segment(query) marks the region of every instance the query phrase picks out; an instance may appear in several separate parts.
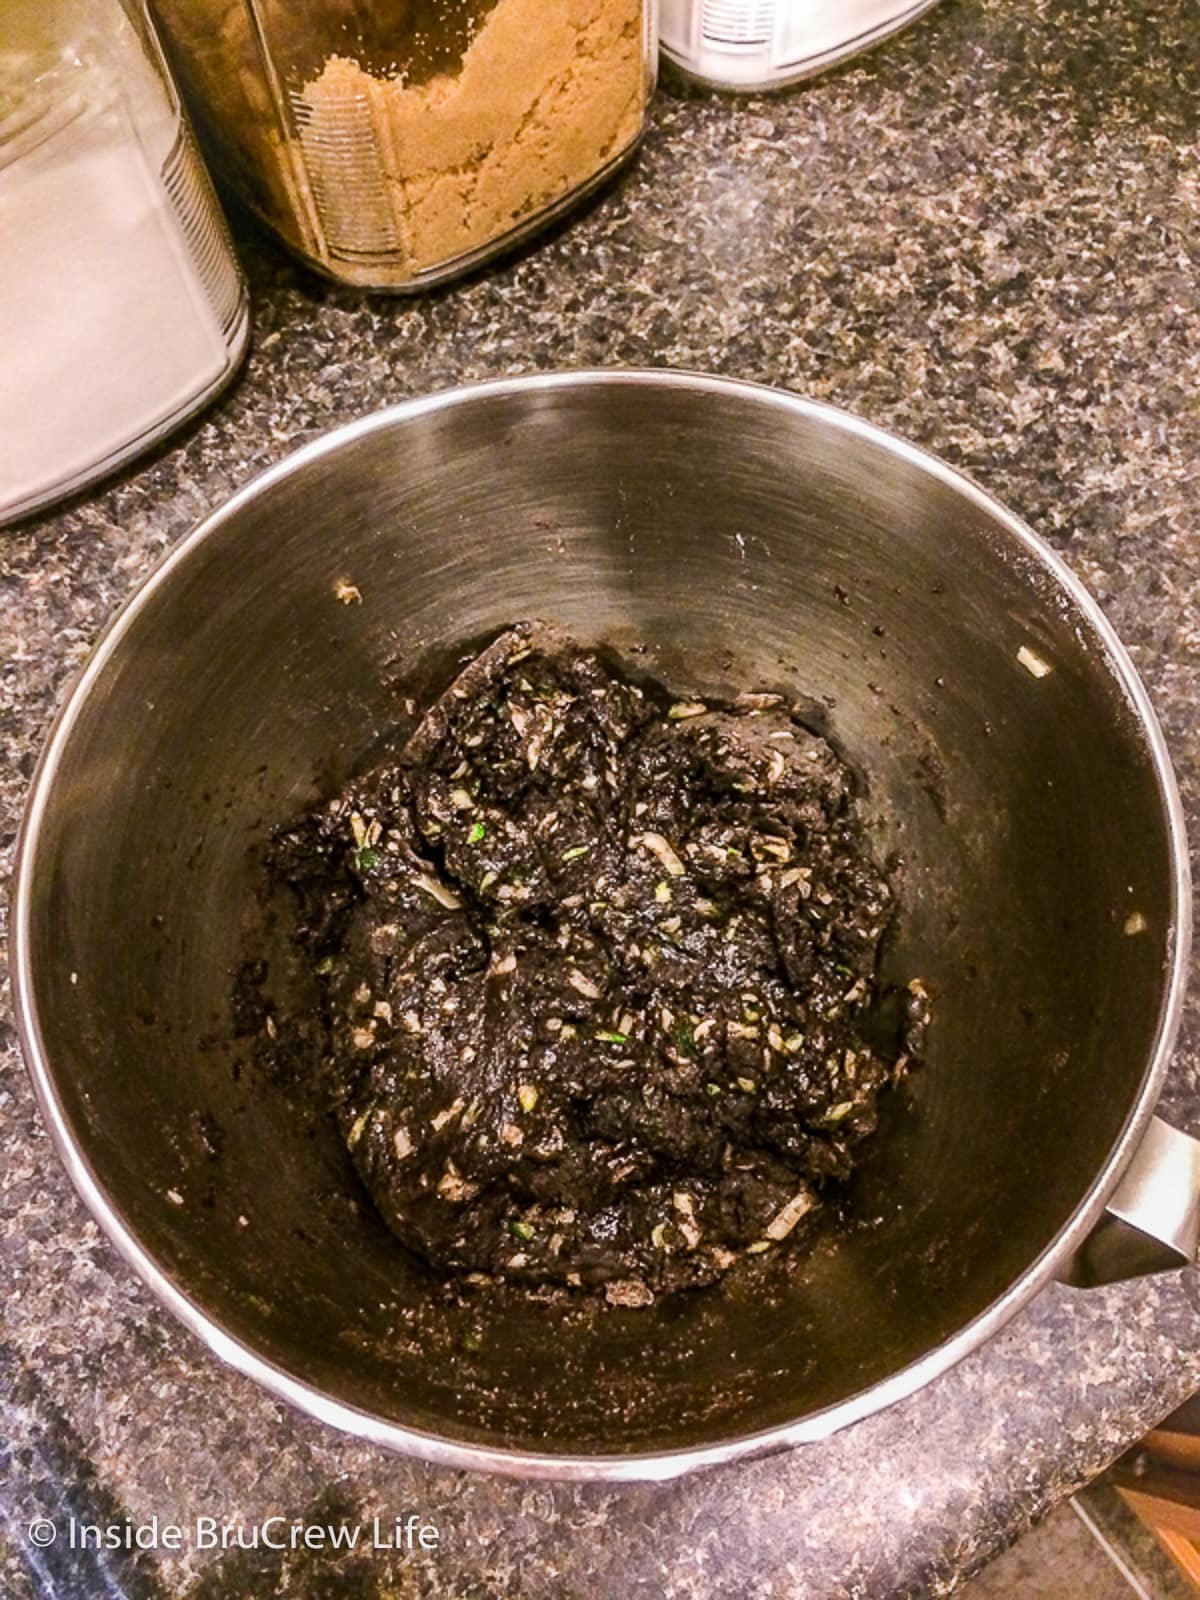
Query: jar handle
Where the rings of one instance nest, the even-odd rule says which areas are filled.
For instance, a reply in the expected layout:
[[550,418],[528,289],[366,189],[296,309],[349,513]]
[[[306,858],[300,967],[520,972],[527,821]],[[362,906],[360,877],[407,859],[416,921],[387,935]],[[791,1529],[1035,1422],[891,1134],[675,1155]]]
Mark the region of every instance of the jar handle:
[[1064,1282],[1084,1288],[1193,1264],[1200,1249],[1200,1141],[1154,1115],[1141,1142],[1107,1204],[1105,1213],[1060,1277]]

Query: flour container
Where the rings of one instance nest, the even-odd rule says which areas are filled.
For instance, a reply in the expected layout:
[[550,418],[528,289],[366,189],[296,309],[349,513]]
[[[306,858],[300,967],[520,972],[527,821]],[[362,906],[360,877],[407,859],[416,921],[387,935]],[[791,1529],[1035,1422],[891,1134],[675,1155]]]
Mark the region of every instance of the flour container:
[[152,444],[217,393],[232,375],[247,342],[247,297],[207,177],[198,161],[150,21],[141,5],[108,0],[7,0],[0,12],[0,349],[4,350],[0,391],[0,523],[10,521],[88,483]]

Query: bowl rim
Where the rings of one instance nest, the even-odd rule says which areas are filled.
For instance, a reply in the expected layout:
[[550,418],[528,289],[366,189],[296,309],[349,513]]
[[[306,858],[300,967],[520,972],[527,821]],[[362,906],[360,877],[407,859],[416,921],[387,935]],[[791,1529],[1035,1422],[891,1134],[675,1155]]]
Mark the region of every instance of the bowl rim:
[[[56,1151],[89,1211],[121,1255],[163,1305],[223,1361],[301,1411],[365,1441],[438,1464],[534,1479],[664,1481],[696,1470],[820,1440],[916,1392],[985,1342],[1035,1296],[1082,1245],[1148,1127],[1179,1030],[1188,972],[1191,934],[1191,884],[1184,814],[1164,735],[1136,667],[1098,603],[1054,549],[999,501],[939,457],[846,410],[775,386],[689,370],[647,367],[571,369],[486,380],[410,398],[328,431],[255,476],[193,526],[160,560],[109,621],[59,702],[31,783],[17,839],[11,905],[11,970],[18,1037],[38,1103]],[[1169,975],[1146,1068],[1121,1132],[1090,1187],[1058,1234],[1005,1291],[940,1345],[879,1382],[795,1420],[713,1443],[628,1453],[562,1454],[482,1444],[405,1425],[330,1396],[227,1331],[170,1276],[127,1224],[77,1141],[55,1081],[39,1022],[31,954],[32,887],[42,826],[64,750],[91,691],[134,621],[191,555],[247,504],[316,460],[366,436],[433,413],[509,395],[621,386],[687,389],[749,402],[819,423],[877,447],[943,483],[981,511],[1064,591],[1100,646],[1100,653],[1136,720],[1155,773],[1171,858],[1171,916],[1165,938]]]

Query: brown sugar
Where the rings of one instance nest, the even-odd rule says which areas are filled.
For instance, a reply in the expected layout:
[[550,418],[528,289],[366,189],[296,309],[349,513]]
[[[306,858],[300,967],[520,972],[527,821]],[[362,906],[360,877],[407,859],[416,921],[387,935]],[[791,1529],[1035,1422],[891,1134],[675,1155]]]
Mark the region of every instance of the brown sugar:
[[[411,85],[403,75],[380,77],[343,55],[332,55],[296,98],[302,148],[330,254],[370,256],[370,280],[381,281],[380,256],[395,255],[381,270],[394,282],[483,249],[589,181],[631,146],[639,132],[647,89],[641,0],[497,0],[467,48],[458,71]],[[350,160],[375,162],[374,183],[345,170]]]
[[218,153],[226,176],[285,241],[344,282],[395,288],[461,262],[472,263],[585,188],[634,147],[652,82],[652,59],[646,34],[646,0],[375,0],[353,11],[340,0],[313,0],[286,17],[280,7],[259,14],[266,30],[253,28],[248,0],[154,0],[207,145]]

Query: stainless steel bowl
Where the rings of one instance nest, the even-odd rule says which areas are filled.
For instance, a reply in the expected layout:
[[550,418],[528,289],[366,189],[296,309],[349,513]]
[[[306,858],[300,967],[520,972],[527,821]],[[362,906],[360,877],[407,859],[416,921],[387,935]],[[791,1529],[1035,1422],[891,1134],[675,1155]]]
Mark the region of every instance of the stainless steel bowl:
[[[1181,1008],[1190,916],[1181,811],[1162,739],[1134,669],[1097,608],[1058,558],[1002,507],[935,459],[845,414],[769,389],[672,372],[598,372],[513,380],[403,404],[314,443],[240,492],[177,546],[110,627],[60,714],[33,788],[21,844],[14,914],[14,969],[23,1047],[58,1149],[92,1212],[159,1297],[225,1359],[313,1414],[370,1439],[454,1464],[568,1477],[655,1477],[825,1434],[915,1389],[990,1335],[1047,1280],[1138,1237],[1118,1222],[1094,1232],[1104,1208],[1166,1236],[1179,1260],[1196,1246],[1197,1147],[1150,1118]],[[345,775],[392,717],[398,680],[445,677],[460,643],[530,614],[648,651],[644,662],[683,690],[783,683],[813,698],[832,736],[870,778],[866,804],[880,843],[907,863],[904,911],[886,958],[897,976],[921,975],[936,998],[929,1061],[890,1102],[884,1126],[799,1280],[775,1299],[770,1265],[711,1292],[565,1329],[534,1304],[498,1317],[474,1352],[457,1345],[452,1307],[371,1211],[331,1126],[291,1086],[257,1081],[230,1024],[231,971],[242,947],[253,846]],[[446,1339],[407,1339],[405,1307],[446,1303]]]

